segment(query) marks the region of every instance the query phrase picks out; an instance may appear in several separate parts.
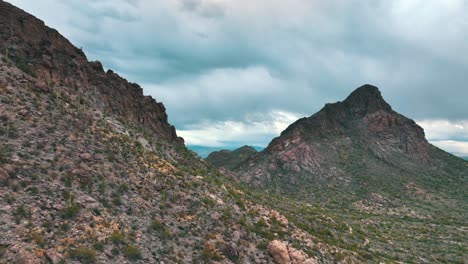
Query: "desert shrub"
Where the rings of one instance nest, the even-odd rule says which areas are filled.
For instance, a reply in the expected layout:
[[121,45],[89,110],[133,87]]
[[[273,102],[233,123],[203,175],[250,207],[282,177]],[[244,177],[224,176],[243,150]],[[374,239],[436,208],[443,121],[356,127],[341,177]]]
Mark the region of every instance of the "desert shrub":
[[12,146],[7,144],[0,144],[0,164],[7,163],[9,160],[12,154],[13,150],[14,150]]
[[79,213],[80,207],[74,200],[74,197],[72,193],[68,192],[64,192],[64,197],[66,200],[66,206],[62,209],[61,214],[63,218],[69,219],[74,217]]
[[166,238],[170,237],[171,233],[170,232],[167,228],[159,219],[154,219],[150,224],[150,230],[155,231],[159,234],[159,237],[163,239]]
[[128,245],[124,247],[123,252],[124,256],[128,258],[129,259],[133,260],[137,260],[141,258],[141,254],[140,250],[136,247],[132,245]]
[[109,239],[112,243],[117,244],[124,244],[125,240],[125,235],[123,231],[118,230],[114,230],[109,237]]
[[13,214],[15,219],[15,222],[18,223],[23,219],[26,218],[26,219],[30,219],[32,215],[32,213],[30,209],[26,209],[25,207],[21,205],[15,210]]
[[44,248],[44,247],[46,244],[46,242],[43,236],[43,233],[38,231],[33,231],[31,234],[31,238],[39,247]]
[[93,249],[81,247],[79,248],[73,249],[69,251],[69,254],[70,258],[80,261],[82,263],[94,263],[96,260],[96,251]]
[[216,245],[214,243],[207,241],[206,241],[204,245],[203,249],[201,253],[201,259],[205,262],[214,261],[218,261],[222,260],[222,256],[218,253],[216,249]]
[[17,68],[21,69],[20,70],[34,78],[37,78],[37,76],[36,72],[32,70],[30,66],[26,63],[22,62],[16,64]]

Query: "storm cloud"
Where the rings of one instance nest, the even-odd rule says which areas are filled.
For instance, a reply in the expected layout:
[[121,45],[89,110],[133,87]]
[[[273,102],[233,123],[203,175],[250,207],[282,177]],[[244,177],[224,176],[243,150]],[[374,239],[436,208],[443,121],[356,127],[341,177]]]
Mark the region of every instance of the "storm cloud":
[[[458,154],[467,154],[468,128],[468,88],[466,84],[468,68],[468,5],[466,1],[433,1],[411,0],[381,1],[322,1],[300,0],[282,1],[260,0],[79,0],[48,0],[40,1],[12,0],[11,2],[42,19],[50,26],[56,28],[77,46],[83,48],[91,60],[97,60],[130,80],[141,84],[145,92],[166,104],[170,120],[189,144],[207,145],[258,144],[264,145],[291,121],[282,114],[292,117],[308,116],[319,110],[325,103],[342,100],[355,88],[366,83],[378,86],[386,99],[396,111],[414,119],[424,127],[430,140],[441,147]],[[227,130],[232,132],[228,138],[223,138]],[[252,117],[262,117],[261,122]]]

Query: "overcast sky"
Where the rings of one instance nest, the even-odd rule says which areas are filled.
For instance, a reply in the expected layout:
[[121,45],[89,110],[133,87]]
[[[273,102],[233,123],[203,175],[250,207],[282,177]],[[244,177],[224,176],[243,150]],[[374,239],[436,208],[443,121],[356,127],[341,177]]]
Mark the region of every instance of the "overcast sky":
[[369,83],[379,87],[384,97],[396,111],[416,120],[425,130],[429,141],[451,152],[468,155],[468,2],[453,0],[430,1],[426,0],[364,1],[262,0],[31,0],[8,0],[45,21],[47,25],[57,29],[77,46],[83,48],[90,60],[98,60],[131,81],[141,84],[145,92],[165,104],[171,122],[188,144],[211,146],[234,146],[247,144],[264,146],[297,118],[312,115],[326,103],[343,100],[350,92],[362,84]]

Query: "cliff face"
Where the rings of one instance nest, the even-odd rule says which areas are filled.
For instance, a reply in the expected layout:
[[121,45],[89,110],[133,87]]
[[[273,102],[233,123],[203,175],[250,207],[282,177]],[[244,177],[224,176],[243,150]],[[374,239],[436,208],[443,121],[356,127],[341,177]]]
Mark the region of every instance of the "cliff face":
[[36,87],[46,92],[62,92],[72,100],[78,100],[85,105],[94,109],[103,115],[107,115],[127,124],[141,129],[146,133],[158,139],[162,142],[183,146],[183,139],[176,136],[175,128],[168,123],[164,105],[158,102],[149,96],[144,96],[142,88],[138,85],[127,81],[110,70],[105,73],[100,62],[89,62],[82,50],[75,47],[55,30],[45,26],[44,22],[25,12],[1,0],[0,5],[0,50],[4,56],[12,60],[22,70],[36,79]]

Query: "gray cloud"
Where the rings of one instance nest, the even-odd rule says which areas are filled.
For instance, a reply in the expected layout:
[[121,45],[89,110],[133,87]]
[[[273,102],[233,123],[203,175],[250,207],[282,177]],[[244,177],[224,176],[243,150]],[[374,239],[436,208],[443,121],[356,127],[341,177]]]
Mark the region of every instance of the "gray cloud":
[[[91,59],[97,59],[129,79],[142,84],[146,92],[167,105],[171,122],[181,131],[202,124],[233,121],[249,123],[246,117],[254,113],[268,114],[277,110],[309,115],[320,109],[326,103],[344,99],[353,89],[365,83],[375,84],[380,87],[384,96],[395,110],[418,120],[468,120],[468,91],[466,74],[468,70],[468,4],[463,0],[443,1],[320,1],[300,0],[282,1],[260,0],[129,0],[69,1],[49,0],[39,1],[13,0],[12,2],[40,17],[84,49]],[[53,11],[46,6],[56,6]]]

